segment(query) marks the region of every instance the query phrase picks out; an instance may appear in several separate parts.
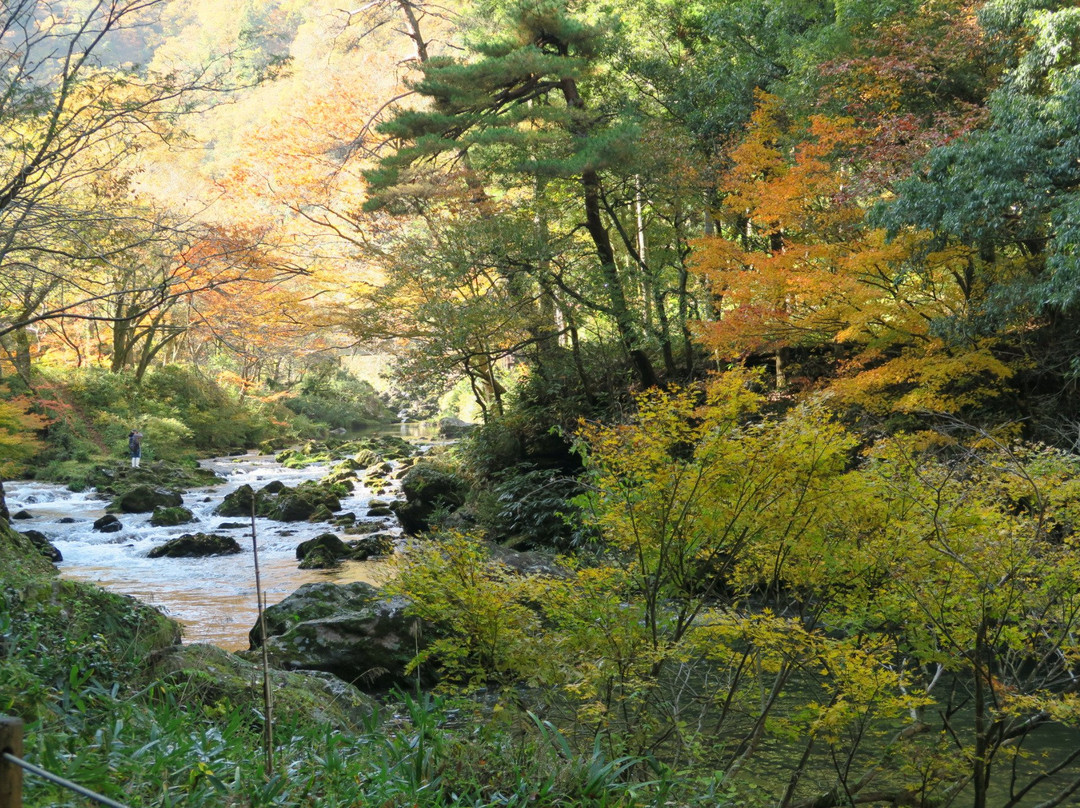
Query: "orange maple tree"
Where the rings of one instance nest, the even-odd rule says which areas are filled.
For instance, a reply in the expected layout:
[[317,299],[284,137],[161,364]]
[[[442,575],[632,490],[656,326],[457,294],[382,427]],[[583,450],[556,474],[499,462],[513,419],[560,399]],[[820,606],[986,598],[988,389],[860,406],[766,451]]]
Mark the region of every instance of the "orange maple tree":
[[817,353],[829,368],[797,378],[802,385],[828,383],[842,398],[870,409],[928,409],[954,411],[995,393],[1012,372],[984,341],[946,338],[935,330],[934,323],[962,318],[983,292],[969,268],[977,257],[961,247],[933,250],[924,234],[906,232],[892,239],[866,221],[870,201],[850,191],[860,167],[856,159],[874,133],[847,117],[816,115],[803,122],[788,119],[780,99],[762,93],[743,140],[730,152],[731,166],[721,177],[720,234],[697,241],[697,266],[713,290],[715,318],[698,324],[699,339],[719,358],[728,361],[767,357],[774,363],[779,390],[791,384],[788,364],[794,353]]

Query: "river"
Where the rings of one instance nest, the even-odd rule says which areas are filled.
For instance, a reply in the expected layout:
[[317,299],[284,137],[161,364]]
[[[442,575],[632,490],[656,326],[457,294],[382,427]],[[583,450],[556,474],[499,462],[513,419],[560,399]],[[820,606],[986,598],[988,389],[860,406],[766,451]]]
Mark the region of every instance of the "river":
[[[11,526],[20,531],[35,529],[46,535],[64,556],[58,567],[63,577],[92,583],[155,605],[184,626],[184,642],[208,642],[229,650],[248,648],[247,634],[257,618],[255,578],[250,527],[221,530],[220,524],[246,520],[214,516],[212,512],[227,493],[246,483],[257,489],[274,479],[291,486],[326,475],[326,466],[313,466],[300,470],[286,469],[269,456],[248,455],[202,461],[225,479],[221,484],[186,491],[183,502],[199,521],[174,527],[153,527],[148,514],[118,514],[124,529],[114,533],[95,532],[92,522],[104,514],[109,501],[92,490],[76,493],[60,485],[30,481],[4,482],[10,513],[27,512],[31,518],[14,520]],[[300,542],[328,531],[341,532],[326,523],[286,523],[260,518],[255,521],[261,579],[267,605],[278,602],[305,583],[319,581],[379,583],[386,566],[380,561],[346,562],[335,570],[299,570],[294,550]],[[174,537],[201,531],[233,536],[244,550],[240,555],[192,559],[147,558],[148,551]],[[352,511],[360,521],[388,522],[387,532],[400,532],[395,520],[364,517],[373,495],[358,483],[353,494],[342,500],[342,513]],[[385,502],[393,493],[378,497]]]

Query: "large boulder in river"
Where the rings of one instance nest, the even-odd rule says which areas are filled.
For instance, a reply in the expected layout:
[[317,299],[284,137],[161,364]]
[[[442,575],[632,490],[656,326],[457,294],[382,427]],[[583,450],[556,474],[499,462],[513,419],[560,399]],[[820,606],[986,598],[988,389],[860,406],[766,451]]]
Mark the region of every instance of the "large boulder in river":
[[148,558],[172,557],[170,558],[216,556],[237,554],[242,551],[235,538],[213,534],[196,533],[194,534],[185,534],[153,549],[148,554]]
[[342,489],[309,481],[303,483],[292,489],[287,488],[279,494],[275,509],[269,515],[273,518],[286,522],[305,521],[322,508],[329,512],[334,512],[342,509],[339,497]]
[[90,485],[100,492],[116,496],[128,489],[138,485],[175,490],[182,490],[219,483],[221,479],[216,473],[209,469],[164,461],[158,461],[136,468],[130,468],[126,461],[118,461],[111,464],[95,467],[85,479],[68,481],[69,487],[78,486],[72,490],[81,490]]
[[[384,690],[393,686],[415,683],[414,675],[406,675],[406,667],[424,643],[424,632],[418,631],[418,621],[405,615],[406,602],[399,598],[389,599],[382,596],[377,588],[361,581],[347,584],[319,583],[307,584],[279,603],[269,607],[264,614],[267,630],[267,654],[273,665],[289,670],[316,670],[331,673],[366,690]],[[252,650],[261,646],[258,624],[249,633]]]
[[223,501],[214,510],[214,514],[222,516],[235,517],[250,516],[252,512],[252,504],[255,494],[250,485],[244,484],[224,497]]
[[93,528],[95,531],[107,533],[114,532],[118,532],[122,530],[123,526],[119,519],[113,514],[107,514],[94,521]]
[[340,497],[346,495],[349,489],[341,485],[310,481],[306,481],[292,489],[275,480],[256,493],[249,485],[244,485],[227,495],[213,513],[217,515],[230,517],[251,516],[252,501],[257,515],[288,522],[308,520],[314,513],[322,513],[328,516],[341,509]]
[[394,502],[391,507],[406,533],[414,534],[427,530],[430,526],[430,519],[436,511],[453,512],[465,502],[467,487],[463,480],[450,472],[427,463],[417,463],[402,479],[402,491],[406,498],[405,502]]
[[192,511],[182,506],[174,507],[159,507],[155,509],[150,519],[150,524],[157,527],[174,526],[191,522],[195,519]]
[[351,551],[351,558],[358,561],[394,555],[396,547],[396,540],[393,535],[386,533],[375,533],[356,540],[350,541],[348,545]]
[[114,505],[120,510],[126,513],[138,513],[151,512],[160,507],[177,507],[183,505],[183,497],[179,491],[146,485],[137,485],[127,490],[114,501]]
[[350,547],[334,533],[323,533],[315,538],[300,543],[296,549],[296,559],[301,560],[318,547],[326,551],[334,558],[348,558],[351,554]]

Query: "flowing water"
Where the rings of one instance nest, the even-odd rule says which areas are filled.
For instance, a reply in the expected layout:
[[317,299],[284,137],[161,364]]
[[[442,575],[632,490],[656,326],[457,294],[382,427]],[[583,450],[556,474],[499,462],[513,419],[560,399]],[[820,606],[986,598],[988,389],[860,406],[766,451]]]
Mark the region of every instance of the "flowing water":
[[[257,607],[250,520],[215,516],[212,512],[226,494],[246,483],[257,489],[274,479],[290,486],[325,475],[328,468],[314,465],[302,470],[285,469],[268,456],[249,455],[203,462],[226,479],[220,484],[184,492],[184,504],[199,521],[173,527],[150,526],[150,514],[118,514],[124,530],[113,533],[95,532],[92,522],[104,514],[109,501],[90,491],[76,493],[56,484],[27,481],[4,483],[11,514],[26,510],[32,518],[13,521],[15,530],[35,529],[46,535],[62,554],[64,559],[58,566],[63,577],[92,583],[155,605],[184,626],[185,642],[208,642],[230,650],[248,647],[247,633],[256,621]],[[267,605],[278,602],[306,582],[318,581],[378,583],[386,565],[378,561],[346,562],[335,570],[299,570],[295,552],[297,543],[335,529],[326,523],[286,523],[260,518],[256,522],[260,574]],[[244,550],[238,555],[203,558],[147,558],[148,551],[170,539],[192,532],[211,532],[234,537]],[[358,483],[352,495],[342,500],[343,511],[355,513],[359,521],[391,522],[391,532],[398,532],[396,520],[367,519],[364,515],[372,495]],[[225,522],[246,524],[244,528],[220,529]],[[380,496],[384,501],[394,494]]]

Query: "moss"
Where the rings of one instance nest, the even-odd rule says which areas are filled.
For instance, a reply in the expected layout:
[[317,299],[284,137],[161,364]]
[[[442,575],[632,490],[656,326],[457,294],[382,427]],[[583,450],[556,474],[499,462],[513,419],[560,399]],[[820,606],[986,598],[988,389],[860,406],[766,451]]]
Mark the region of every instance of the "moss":
[[[176,686],[186,705],[196,704],[208,710],[240,711],[254,717],[263,711],[262,673],[261,666],[211,645],[197,644],[171,648],[153,656],[150,670],[165,683]],[[270,670],[270,676],[273,687],[274,711],[279,719],[322,722],[341,729],[357,729],[375,711],[374,702],[350,685],[327,674]]]
[[49,579],[57,574],[55,567],[40,554],[31,541],[17,532],[4,520],[0,518],[0,566],[4,571],[4,587],[20,589],[32,581],[39,579]]

